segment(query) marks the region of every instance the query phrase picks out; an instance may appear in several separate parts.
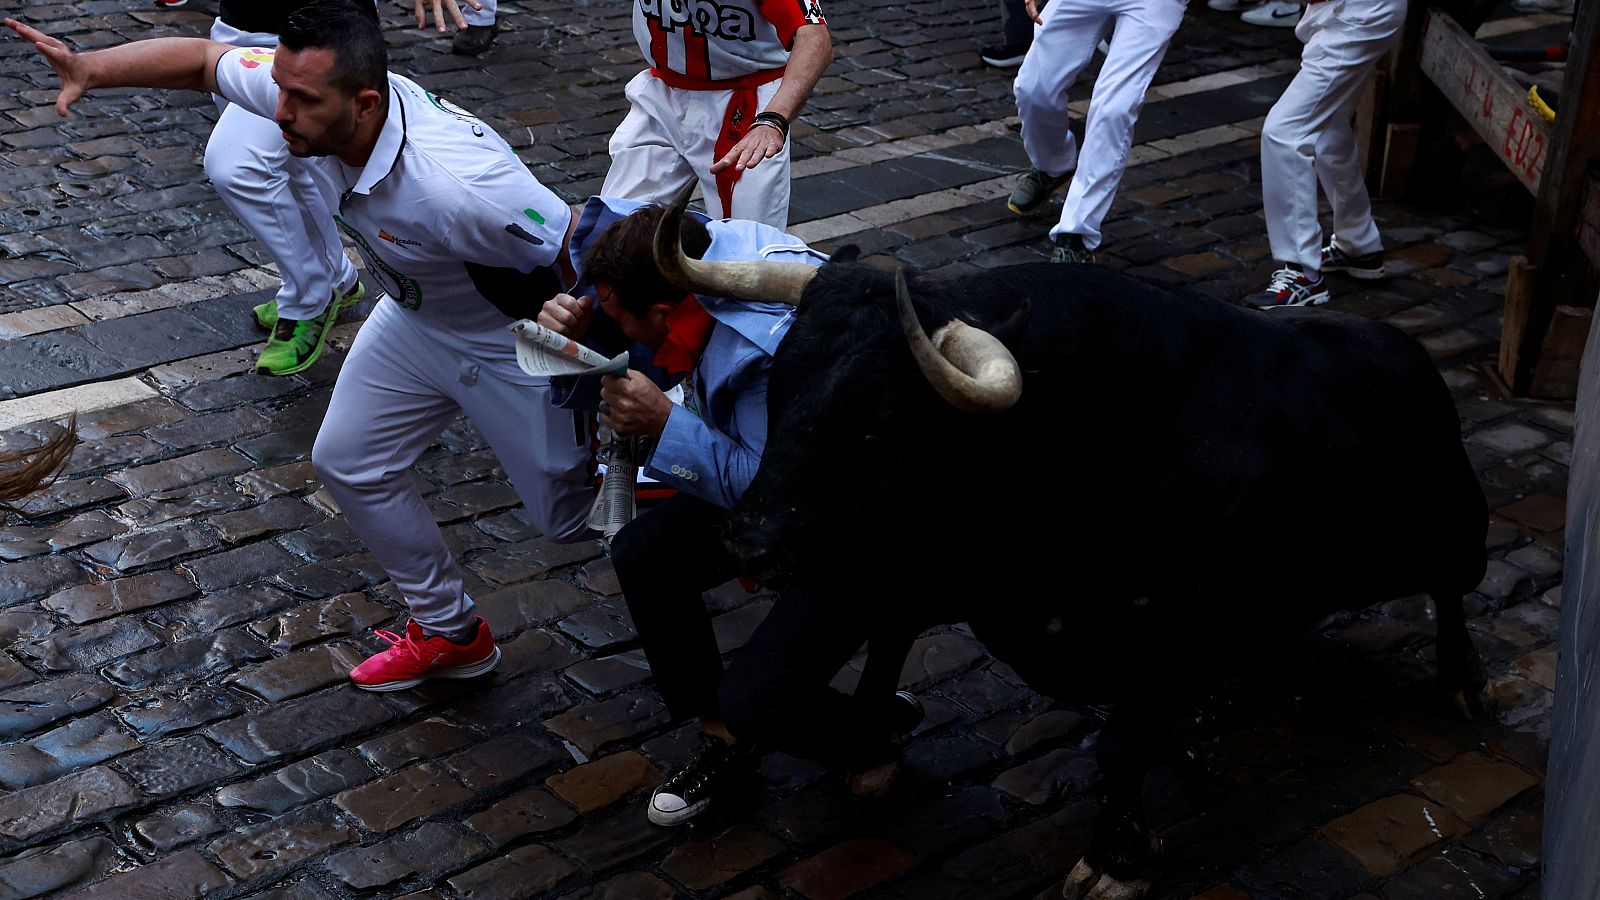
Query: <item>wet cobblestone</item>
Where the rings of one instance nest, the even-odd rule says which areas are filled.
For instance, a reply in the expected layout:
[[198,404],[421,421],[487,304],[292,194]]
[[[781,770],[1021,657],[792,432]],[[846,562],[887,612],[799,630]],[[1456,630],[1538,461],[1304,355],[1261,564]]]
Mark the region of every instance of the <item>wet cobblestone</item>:
[[[517,517],[514,492],[470,425],[456,422],[425,455],[415,473],[506,656],[495,675],[377,697],[343,684],[342,669],[378,647],[369,630],[401,626],[403,607],[318,485],[307,457],[354,320],[319,366],[291,379],[256,377],[249,310],[276,286],[263,254],[206,185],[199,160],[216,109],[203,95],[103,91],[63,122],[49,110],[51,77],[13,40],[0,56],[0,402],[131,379],[141,399],[85,412],[67,477],[0,520],[0,896],[218,897],[280,900],[731,897],[1017,898],[1049,897],[1082,850],[1096,805],[1095,715],[1051,707],[958,626],[919,638],[901,680],[924,698],[929,716],[907,744],[901,788],[877,804],[853,800],[838,772],[782,756],[768,761],[749,793],[702,827],[670,832],[644,823],[643,794],[692,751],[693,731],[666,720],[609,566],[596,544],[554,545]],[[1336,619],[1306,641],[1298,662],[1238,688],[1231,720],[1186,747],[1187,769],[1158,771],[1150,791],[1165,857],[1152,897],[1530,900],[1536,895],[1540,804],[1559,605],[1571,406],[1507,398],[1493,374],[1506,260],[1520,251],[1532,204],[1489,154],[1469,156],[1470,195],[1375,205],[1397,276],[1374,284],[1334,278],[1334,308],[1382,319],[1415,335],[1442,366],[1491,505],[1490,573],[1469,600],[1473,634],[1490,667],[1495,721],[1469,725],[1433,704],[1431,610],[1415,597]],[[827,6],[838,57],[795,127],[794,228],[824,250],[857,244],[868,264],[953,274],[1043,258],[1054,207],[1023,221],[1004,209],[1011,174],[1023,165],[1007,73],[983,68],[976,51],[999,34],[992,3],[930,0],[903,8],[838,0]],[[1263,284],[1270,267],[1261,219],[1255,129],[1291,73],[1298,46],[1287,30],[1253,29],[1193,3],[1140,118],[1133,163],[1106,224],[1103,264],[1229,300]],[[451,56],[443,39],[401,28],[406,11],[383,3],[395,68],[488,118],[551,189],[572,201],[598,189],[606,164],[604,141],[626,108],[620,88],[639,66],[626,4],[503,0],[500,44],[479,60]],[[21,8],[81,48],[155,35],[203,33],[214,3],[157,11],[130,0],[76,0]],[[738,648],[771,604],[732,586],[710,594],[723,649]],[[37,440],[47,429],[0,419],[0,445]],[[1118,435],[1092,435],[1115,454]]]

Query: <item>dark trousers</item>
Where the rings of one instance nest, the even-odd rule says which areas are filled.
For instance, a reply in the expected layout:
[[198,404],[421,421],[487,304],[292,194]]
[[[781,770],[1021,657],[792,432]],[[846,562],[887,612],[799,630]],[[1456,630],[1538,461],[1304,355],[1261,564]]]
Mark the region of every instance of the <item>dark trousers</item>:
[[[1032,43],[1034,23],[1027,15],[1023,0],[1000,0],[1000,15],[1004,45],[1026,47]],[[1041,10],[1045,4],[1039,3]]]
[[679,493],[641,516],[618,533],[612,544],[613,563],[656,684],[674,718],[718,717],[739,740],[843,765],[875,761],[885,752],[887,730],[881,710],[887,694],[859,700],[831,689],[830,681],[875,631],[872,618],[852,594],[816,585],[785,591],[743,648],[735,654],[725,676],[702,592],[736,575],[736,562],[722,545],[721,534],[728,511],[689,495]]

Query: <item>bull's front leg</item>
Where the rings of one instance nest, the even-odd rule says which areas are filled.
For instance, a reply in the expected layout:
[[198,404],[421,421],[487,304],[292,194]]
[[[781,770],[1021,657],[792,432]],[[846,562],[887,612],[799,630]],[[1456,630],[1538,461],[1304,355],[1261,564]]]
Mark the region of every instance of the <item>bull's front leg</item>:
[[1446,696],[1454,700],[1472,720],[1488,719],[1482,696],[1487,682],[1480,655],[1471,641],[1464,614],[1463,597],[1459,594],[1434,592],[1430,594],[1436,613],[1436,662],[1440,687]]
[[1148,704],[1124,703],[1114,707],[1096,746],[1097,761],[1104,779],[1105,802],[1094,828],[1087,851],[1070,872],[1063,887],[1063,896],[1072,900],[1139,900],[1150,890],[1151,840],[1143,806],[1142,792],[1147,773],[1157,764],[1170,737],[1170,717]]

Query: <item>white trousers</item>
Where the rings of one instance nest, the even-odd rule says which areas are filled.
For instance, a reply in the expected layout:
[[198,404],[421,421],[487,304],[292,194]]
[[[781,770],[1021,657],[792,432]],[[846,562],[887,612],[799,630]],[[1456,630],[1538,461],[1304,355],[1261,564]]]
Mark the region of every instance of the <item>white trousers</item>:
[[1318,220],[1318,182],[1332,207],[1334,235],[1341,249],[1357,256],[1381,250],[1380,236],[1372,214],[1353,127],[1353,117],[1360,93],[1380,57],[1395,40],[1406,17],[1406,0],[1331,0],[1309,5],[1295,31],[1304,44],[1300,70],[1268,114],[1261,134],[1261,162],[1264,211],[1273,258],[1283,263],[1295,263],[1309,271],[1318,271],[1323,240]]
[[[223,201],[277,265],[282,283],[276,298],[281,316],[292,319],[312,319],[326,308],[336,287],[350,287],[358,275],[343,250],[333,218],[339,198],[312,178],[308,167],[289,153],[278,126],[216,96],[221,114],[207,143],[204,158],[205,172]],[[241,32],[218,20],[213,25],[211,39],[239,46],[277,46],[275,35]]]
[[585,415],[551,406],[548,385],[530,386],[508,382],[430,335],[429,323],[384,298],[362,327],[341,370],[311,455],[315,470],[351,526],[380,563],[410,607],[412,617],[431,634],[458,633],[470,626],[477,612],[464,592],[461,572],[409,470],[442,430],[463,411],[486,439],[536,526],[552,540],[567,541],[596,535],[585,526],[593,497],[589,474],[590,435]]
[[468,4],[464,2],[458,4],[469,26],[486,26],[494,24],[496,20],[497,0],[480,0],[483,8],[479,10],[475,10]]
[[[1068,233],[1079,235],[1088,249],[1100,246],[1101,225],[1111,206],[1131,148],[1134,127],[1150,84],[1186,9],[1185,0],[1049,0],[1014,83],[1024,148],[1033,168],[1054,176],[1075,169],[1059,223],[1050,230],[1051,238]],[[1093,88],[1086,124],[1082,153],[1070,130],[1067,92],[1091,59],[1097,44],[1114,25],[1110,48]]]
[[[624,91],[632,107],[608,143],[612,163],[600,192],[604,196],[666,203],[688,182],[698,179],[710,217],[756,220],[780,229],[787,229],[790,194],[790,146],[787,139],[781,152],[744,171],[733,188],[731,209],[723,209],[715,177],[708,170],[716,158],[715,147],[732,94],[731,90],[697,91],[671,88],[646,70],[633,77]],[[781,85],[781,79],[757,87],[758,109],[764,108]]]

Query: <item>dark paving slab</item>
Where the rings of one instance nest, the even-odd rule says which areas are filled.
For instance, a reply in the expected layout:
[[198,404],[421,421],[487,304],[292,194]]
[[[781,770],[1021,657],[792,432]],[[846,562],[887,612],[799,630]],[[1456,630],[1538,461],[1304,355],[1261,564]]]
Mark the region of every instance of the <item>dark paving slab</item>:
[[[643,823],[643,792],[690,752],[693,732],[665,719],[605,559],[592,548],[556,549],[516,518],[500,471],[469,424],[453,424],[416,467],[508,656],[494,676],[375,697],[342,683],[340,669],[377,646],[370,629],[399,627],[403,611],[381,572],[322,497],[307,457],[340,360],[288,380],[242,375],[166,385],[161,398],[82,417],[83,443],[64,480],[0,522],[0,846],[0,882],[12,896],[297,898],[732,897],[1030,898],[1053,895],[1082,848],[1095,804],[1094,714],[1054,708],[957,627],[924,636],[908,673],[930,712],[907,746],[903,788],[878,804],[851,799],[840,773],[788,757],[770,759],[746,793],[696,829],[663,832]],[[1397,275],[1376,285],[1336,278],[1333,308],[1386,320],[1418,337],[1446,374],[1491,505],[1490,575],[1468,601],[1498,710],[1495,722],[1467,725],[1437,707],[1429,689],[1433,628],[1426,604],[1399,601],[1332,620],[1256,683],[1226,686],[1216,725],[1181,748],[1187,762],[1157,771],[1147,792],[1166,852],[1152,898],[1467,897],[1532,899],[1537,893],[1540,791],[1553,672],[1572,408],[1505,397],[1492,373],[1504,275],[1532,206],[1490,155],[1468,156],[1462,191],[1427,201],[1376,203]],[[219,206],[197,163],[216,110],[207,97],[147,91],[103,92],[62,123],[46,110],[51,80],[17,41],[0,41],[0,314],[122,295],[158,282],[180,293],[262,264],[261,252]],[[625,3],[507,0],[500,45],[478,61],[449,55],[439,37],[400,28],[406,13],[383,3],[396,68],[488,117],[550,188],[572,201],[597,186],[607,164],[603,140],[625,112],[620,87],[638,68]],[[936,0],[900,7],[840,0],[828,6],[839,56],[794,131],[797,158],[1010,117],[1009,73],[984,69],[975,55],[999,33],[986,0]],[[1107,224],[1104,263],[1227,300],[1260,286],[1268,271],[1254,141],[1188,153],[1130,170]],[[242,288],[168,309],[0,342],[0,399],[142,371],[153,364],[259,341],[246,310],[272,292]],[[952,274],[1041,259],[1052,211],[1021,221],[1000,198],[821,242],[859,244],[871,262]],[[991,178],[1027,164],[1010,136],[798,180],[792,218],[800,222]],[[1288,30],[1253,29],[1194,4],[1156,80],[1160,84],[1290,57],[1299,49]],[[81,47],[204,30],[213,2],[160,13],[131,0],[85,0],[24,7]],[[1262,115],[1287,79],[1279,77],[1147,105],[1137,135],[1151,141]],[[731,588],[714,593],[720,633],[737,644],[770,602]],[[42,435],[32,426],[0,435],[8,443]]]

